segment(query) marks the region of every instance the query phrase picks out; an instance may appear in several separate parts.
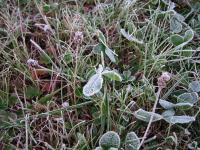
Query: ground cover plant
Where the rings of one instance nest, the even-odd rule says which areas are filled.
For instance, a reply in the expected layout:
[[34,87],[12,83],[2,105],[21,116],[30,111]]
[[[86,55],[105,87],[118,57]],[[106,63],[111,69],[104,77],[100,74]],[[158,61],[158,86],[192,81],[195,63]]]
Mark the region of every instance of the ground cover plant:
[[119,149],[132,150],[176,149],[181,150],[189,149],[194,150],[200,149],[200,104],[199,100],[200,88],[199,58],[200,44],[200,0],[62,0],[0,0],[0,137],[0,149],[7,150],[17,149],[54,150],[95,150],[115,150]]

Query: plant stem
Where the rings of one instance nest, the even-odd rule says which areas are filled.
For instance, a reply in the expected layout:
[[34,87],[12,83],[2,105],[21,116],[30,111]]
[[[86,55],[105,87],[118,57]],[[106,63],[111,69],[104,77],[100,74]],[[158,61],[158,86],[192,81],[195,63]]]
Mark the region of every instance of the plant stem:
[[141,142],[140,143],[139,147],[138,145],[138,150],[140,149],[144,142],[147,136],[149,130],[151,126],[153,119],[156,108],[159,98],[162,88],[163,87],[159,87],[158,90],[158,92],[156,94],[156,100],[153,107],[152,112],[152,116],[151,114],[150,120],[147,127]]

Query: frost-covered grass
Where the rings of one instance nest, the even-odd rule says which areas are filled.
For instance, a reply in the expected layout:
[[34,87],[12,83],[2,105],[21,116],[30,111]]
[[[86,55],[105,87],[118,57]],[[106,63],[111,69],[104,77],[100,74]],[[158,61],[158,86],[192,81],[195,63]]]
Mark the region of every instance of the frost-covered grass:
[[200,2],[196,0],[186,1],[174,0],[174,2],[167,0],[74,0],[18,0],[14,1],[10,0],[0,1],[0,137],[0,149],[72,149],[85,150],[96,149],[105,150],[124,149],[128,150],[135,149],[199,149],[200,133],[199,129],[200,123],[200,105],[199,101],[200,87],[199,67],[200,35]]

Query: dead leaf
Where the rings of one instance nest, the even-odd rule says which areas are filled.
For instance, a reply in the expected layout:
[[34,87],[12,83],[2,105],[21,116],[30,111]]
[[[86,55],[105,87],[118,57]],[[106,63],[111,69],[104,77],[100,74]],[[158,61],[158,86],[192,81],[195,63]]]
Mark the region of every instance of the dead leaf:
[[31,75],[34,80],[37,80],[41,78],[47,77],[49,74],[47,71],[48,70],[40,69],[31,68]]

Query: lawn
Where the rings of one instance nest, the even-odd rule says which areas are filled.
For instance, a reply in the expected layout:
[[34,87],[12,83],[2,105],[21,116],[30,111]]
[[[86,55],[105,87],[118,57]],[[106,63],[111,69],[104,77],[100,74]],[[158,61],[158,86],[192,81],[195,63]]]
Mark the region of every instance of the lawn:
[[0,0],[0,149],[5,150],[138,150],[200,150],[200,42],[200,0],[194,0]]

